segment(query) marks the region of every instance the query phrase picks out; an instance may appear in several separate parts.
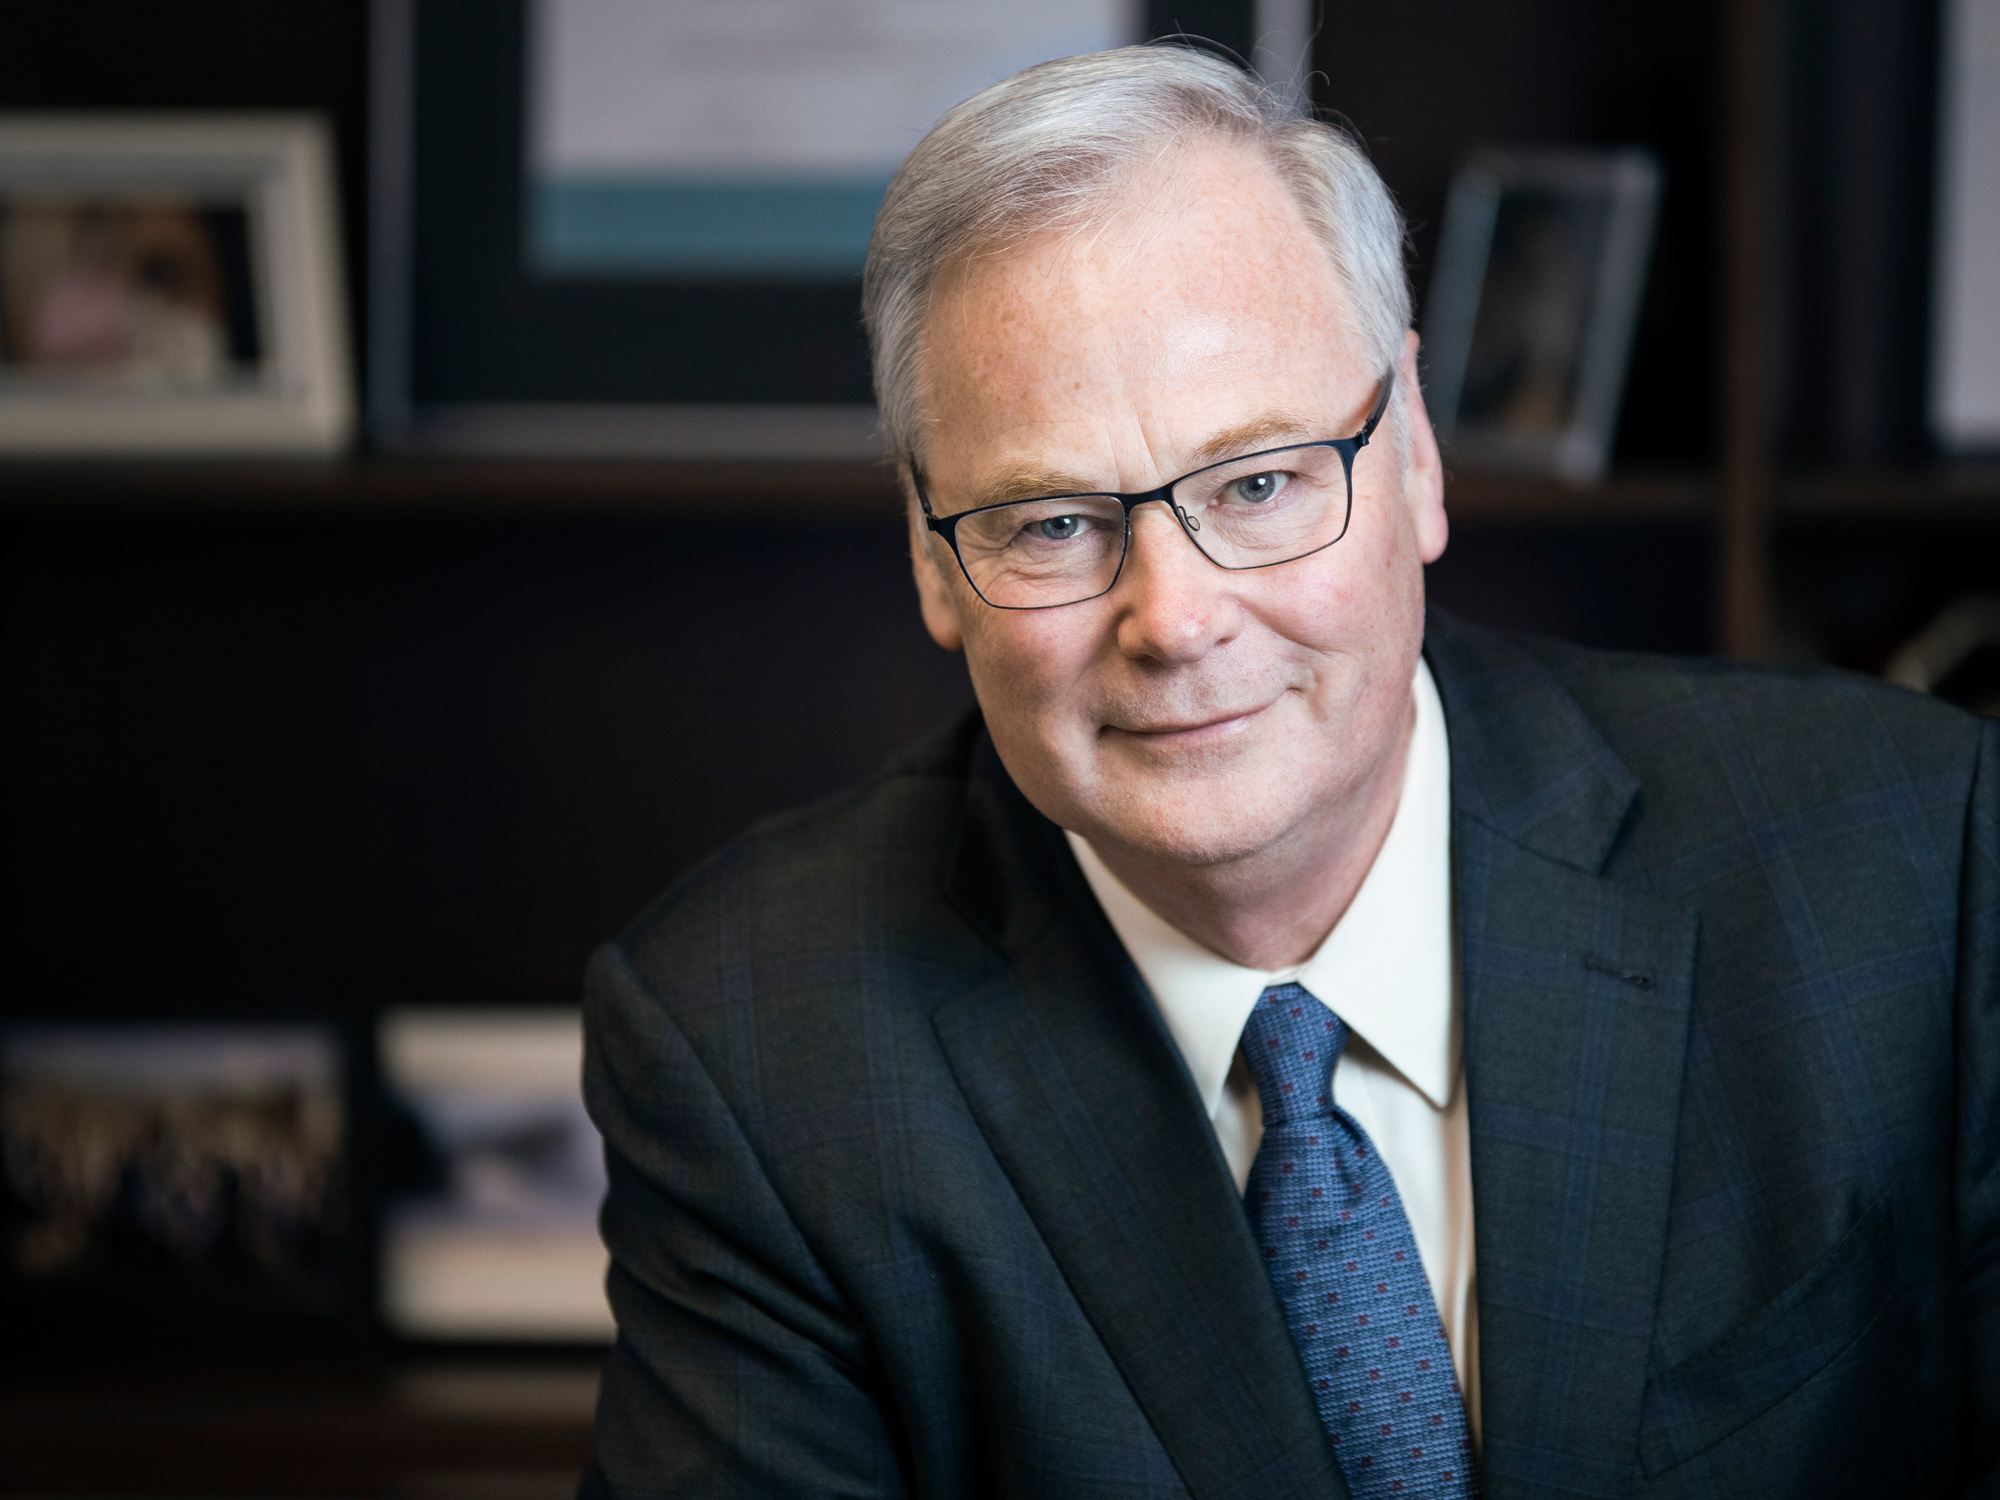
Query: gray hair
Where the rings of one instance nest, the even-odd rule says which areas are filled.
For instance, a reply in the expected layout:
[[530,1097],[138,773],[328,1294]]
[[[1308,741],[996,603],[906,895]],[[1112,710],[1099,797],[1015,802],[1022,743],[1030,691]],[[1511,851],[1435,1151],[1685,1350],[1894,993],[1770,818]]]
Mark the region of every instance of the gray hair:
[[[1086,225],[1133,173],[1188,141],[1207,137],[1239,141],[1258,153],[1288,189],[1328,257],[1343,293],[1350,333],[1377,370],[1397,360],[1411,316],[1403,221],[1391,195],[1356,138],[1337,126],[1301,117],[1284,98],[1226,60],[1186,46],[1151,44],[1056,60],[1027,69],[959,103],[928,132],[892,178],[874,224],[863,281],[863,305],[884,439],[893,460],[912,460],[921,452],[923,363],[928,308],[940,275],[963,256]],[[1390,416],[1400,450],[1404,431],[1400,388]]]

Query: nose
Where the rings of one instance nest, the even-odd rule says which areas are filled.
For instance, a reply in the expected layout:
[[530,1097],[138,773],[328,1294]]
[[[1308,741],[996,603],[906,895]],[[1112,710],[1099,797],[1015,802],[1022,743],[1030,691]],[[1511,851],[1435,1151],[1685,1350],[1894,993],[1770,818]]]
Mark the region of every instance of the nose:
[[1234,636],[1242,620],[1227,571],[1212,564],[1191,541],[1165,503],[1136,505],[1130,513],[1131,535],[1124,564],[1113,598],[1119,608],[1118,643],[1125,655],[1169,665],[1191,663]]

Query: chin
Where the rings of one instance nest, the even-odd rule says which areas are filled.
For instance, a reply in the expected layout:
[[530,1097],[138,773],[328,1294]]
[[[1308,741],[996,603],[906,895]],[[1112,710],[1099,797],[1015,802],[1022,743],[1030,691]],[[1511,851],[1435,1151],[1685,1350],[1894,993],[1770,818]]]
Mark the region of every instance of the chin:
[[1277,843],[1304,818],[1310,804],[1278,805],[1270,798],[1242,788],[1217,787],[1212,784],[1189,789],[1181,795],[1161,795],[1157,788],[1128,797],[1113,797],[1095,807],[1086,807],[1074,826],[1093,842],[1106,838],[1146,857],[1192,867],[1222,865],[1257,853]]

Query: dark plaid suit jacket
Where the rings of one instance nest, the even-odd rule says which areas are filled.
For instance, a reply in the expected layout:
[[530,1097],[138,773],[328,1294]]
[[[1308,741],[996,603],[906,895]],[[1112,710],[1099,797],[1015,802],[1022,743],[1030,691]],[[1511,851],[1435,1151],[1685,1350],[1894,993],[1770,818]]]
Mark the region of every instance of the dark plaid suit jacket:
[[[1612,655],[1490,635],[1433,614],[1426,645],[1447,714],[1470,1104],[1487,1496],[1993,1494],[2000,1449],[2000,727],[1851,676]],[[586,1096],[610,1148],[610,1294],[622,1330],[605,1377],[587,1496],[1339,1496],[1345,1492],[1224,1161],[1172,1040],[1054,828],[1021,798],[973,721],[833,803],[763,826],[707,862],[595,959],[588,978]]]

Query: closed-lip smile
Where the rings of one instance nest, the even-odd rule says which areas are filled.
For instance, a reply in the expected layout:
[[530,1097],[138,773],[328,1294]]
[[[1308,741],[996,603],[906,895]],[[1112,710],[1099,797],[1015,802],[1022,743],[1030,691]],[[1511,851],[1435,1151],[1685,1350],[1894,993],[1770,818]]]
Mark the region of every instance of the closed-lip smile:
[[1128,727],[1107,723],[1106,728],[1152,743],[1178,742],[1193,743],[1225,737],[1237,731],[1265,710],[1267,704],[1247,709],[1227,711],[1202,718],[1162,724]]

